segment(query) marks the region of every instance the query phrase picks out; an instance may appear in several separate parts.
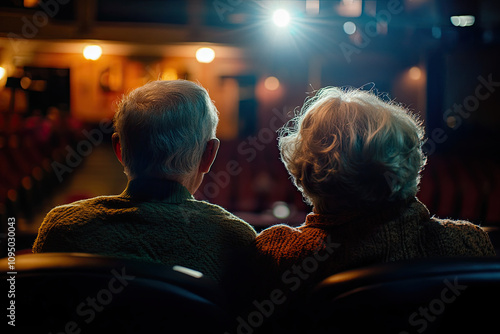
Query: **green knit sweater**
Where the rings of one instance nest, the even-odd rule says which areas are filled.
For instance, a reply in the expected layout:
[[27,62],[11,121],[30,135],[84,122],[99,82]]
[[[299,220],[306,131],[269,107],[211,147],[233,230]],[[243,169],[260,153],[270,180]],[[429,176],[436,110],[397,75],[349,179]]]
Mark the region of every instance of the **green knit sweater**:
[[310,286],[332,274],[373,264],[414,258],[466,256],[495,256],[495,251],[487,234],[478,226],[465,221],[456,221],[431,217],[426,207],[415,198],[406,203],[399,205],[362,212],[341,212],[329,215],[309,213],[304,224],[297,228],[284,225],[276,225],[261,232],[256,239],[259,267],[269,275],[269,288],[280,286],[288,291]]
[[217,205],[195,200],[188,190],[178,183],[172,181],[156,179],[137,179],[129,182],[124,192],[118,196],[102,196],[57,207],[50,211],[44,219],[33,247],[33,252],[82,252],[137,259],[170,265],[180,265],[200,271],[208,277],[219,281],[237,258],[240,262],[252,248],[256,235],[255,230],[248,224]]

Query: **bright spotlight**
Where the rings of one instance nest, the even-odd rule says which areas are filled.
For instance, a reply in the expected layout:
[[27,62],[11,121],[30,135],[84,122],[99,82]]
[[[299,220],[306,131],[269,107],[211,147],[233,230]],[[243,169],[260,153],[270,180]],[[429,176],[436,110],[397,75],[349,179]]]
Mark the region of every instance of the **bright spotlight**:
[[279,9],[275,11],[273,15],[273,21],[276,26],[280,27],[284,27],[288,25],[290,21],[290,17],[289,12],[283,9]]
[[343,28],[345,33],[349,35],[351,35],[355,33],[356,31],[356,26],[353,22],[349,21],[348,21],[344,23]]
[[102,54],[102,49],[100,46],[96,45],[89,45],[84,48],[83,53],[84,58],[90,60],[95,60],[99,59]]
[[463,15],[459,16],[451,16],[450,20],[453,25],[459,27],[463,27],[472,26],[475,22],[475,17],[472,15]]
[[6,70],[2,67],[0,67],[0,80],[3,79],[4,75],[5,77]]
[[215,53],[213,49],[206,47],[202,47],[204,48],[199,48],[196,52],[196,58],[198,62],[203,63],[209,63],[213,61],[215,57]]

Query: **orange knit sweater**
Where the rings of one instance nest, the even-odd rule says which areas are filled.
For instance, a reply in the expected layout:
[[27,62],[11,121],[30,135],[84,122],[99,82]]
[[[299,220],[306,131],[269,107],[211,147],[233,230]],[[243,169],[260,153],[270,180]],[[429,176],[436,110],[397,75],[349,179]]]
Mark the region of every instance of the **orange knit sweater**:
[[261,232],[256,239],[259,266],[268,278],[268,288],[279,287],[288,291],[294,291],[313,284],[328,276],[338,272],[378,263],[408,259],[445,256],[495,256],[495,251],[487,234],[478,226],[466,221],[456,221],[431,217],[426,207],[415,198],[402,205],[365,212],[351,212],[328,215],[311,213],[307,216],[304,224],[296,228],[285,225],[276,225]]

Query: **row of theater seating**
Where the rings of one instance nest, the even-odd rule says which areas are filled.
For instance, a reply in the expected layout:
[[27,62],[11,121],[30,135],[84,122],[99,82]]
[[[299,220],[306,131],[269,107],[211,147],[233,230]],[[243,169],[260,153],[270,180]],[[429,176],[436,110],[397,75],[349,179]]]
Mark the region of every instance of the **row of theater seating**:
[[291,205],[298,211],[307,211],[311,209],[304,203],[301,195],[293,185],[285,168],[280,160],[276,141],[261,143],[256,143],[247,139],[236,139],[232,140],[222,140],[219,152],[210,173],[206,176],[196,196],[201,199],[206,199],[222,206],[233,212],[260,212],[270,209],[274,202],[285,202]]
[[308,291],[305,296],[286,306],[284,302],[289,291],[273,292],[268,299],[257,298],[245,312],[234,310],[223,287],[180,266],[171,268],[161,265],[80,253],[20,254],[15,260],[16,274],[8,273],[9,258],[0,259],[1,274],[0,285],[2,291],[16,293],[7,297],[16,305],[11,312],[7,307],[7,321],[13,320],[19,332],[70,333],[232,333],[260,334],[301,333],[309,334],[326,333],[498,333],[499,327],[496,316],[500,311],[500,258],[453,258],[423,259],[374,265],[332,275]]
[[[248,140],[222,141],[219,153],[211,172],[205,179],[197,195],[199,198],[203,198],[227,208],[233,212],[261,212],[269,208],[275,201],[283,201],[293,205],[297,210],[307,212],[311,209],[303,201],[301,195],[293,185],[286,170],[279,158],[279,152],[275,141],[265,145],[251,145]],[[500,224],[500,163],[488,158],[468,158],[454,154],[436,153],[428,156],[428,162],[423,172],[418,197],[429,209],[431,213],[443,218],[467,219],[479,224],[488,225]]]
[[428,163],[423,172],[420,190],[418,196],[424,204],[426,204],[431,212],[442,218],[450,217],[470,220],[478,224],[490,226],[498,226],[500,222],[500,163],[495,159],[488,157],[482,157],[470,158],[466,153],[459,157],[455,154],[435,154],[428,157]]
[[[67,155],[66,146],[73,146],[78,139],[78,124],[69,122],[66,118],[60,117],[56,119],[40,116],[24,117],[17,113],[1,112],[0,117],[0,214],[3,222],[7,221],[7,217],[24,218],[29,219],[44,199],[51,195],[53,191],[61,185],[61,181],[57,176],[52,164],[56,162],[64,164]],[[2,223],[2,229],[6,225]]]
[[[63,117],[53,118],[35,116],[24,118],[18,114],[2,112],[0,118],[0,213],[4,222],[7,217],[28,216],[33,213],[39,203],[61,184],[52,167],[54,161],[64,163],[67,153],[64,147],[77,144],[81,134],[81,125],[73,124]],[[222,140],[218,157],[213,166],[211,173],[207,175],[196,196],[218,204],[233,212],[250,212],[261,213],[269,209],[276,202],[286,202],[297,212],[309,212],[311,208],[304,203],[301,195],[294,187],[285,168],[279,159],[279,153],[275,140],[260,142],[249,138],[241,140]],[[442,217],[448,217],[468,219],[474,222],[489,225],[500,223],[500,173],[500,166],[491,160],[461,159],[454,155],[444,156],[436,153],[430,156],[424,172],[418,197],[427,205],[432,213]]]

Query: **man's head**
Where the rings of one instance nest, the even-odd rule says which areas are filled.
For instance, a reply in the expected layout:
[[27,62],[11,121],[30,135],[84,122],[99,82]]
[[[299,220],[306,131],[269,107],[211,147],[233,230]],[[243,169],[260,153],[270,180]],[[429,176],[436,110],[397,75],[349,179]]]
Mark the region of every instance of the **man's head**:
[[208,163],[203,161],[207,148],[217,151],[216,129],[218,121],[218,113],[207,92],[204,88],[192,82],[184,80],[156,81],[150,82],[134,90],[120,101],[114,119],[115,133],[113,137],[113,144],[118,157],[122,163],[129,178],[146,177],[154,177],[180,179],[198,171],[203,164],[202,173],[207,173],[213,160]]

